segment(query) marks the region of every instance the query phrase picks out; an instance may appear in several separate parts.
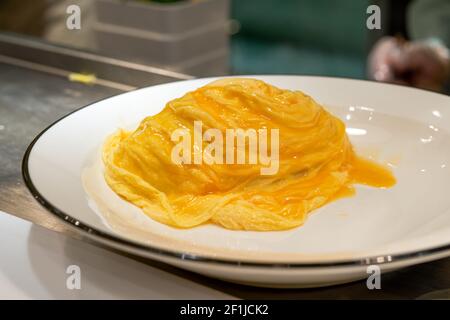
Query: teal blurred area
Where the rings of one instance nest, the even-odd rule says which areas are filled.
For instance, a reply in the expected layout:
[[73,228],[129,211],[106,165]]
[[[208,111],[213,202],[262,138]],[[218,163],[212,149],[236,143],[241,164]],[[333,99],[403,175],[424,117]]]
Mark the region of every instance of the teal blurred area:
[[365,78],[365,63],[370,43],[366,26],[366,10],[370,1],[360,0],[342,0],[338,1],[322,0],[232,0],[232,19],[238,22],[240,27],[238,32],[232,36],[231,47],[231,60],[232,72],[236,74],[299,74],[333,76],[360,78]]

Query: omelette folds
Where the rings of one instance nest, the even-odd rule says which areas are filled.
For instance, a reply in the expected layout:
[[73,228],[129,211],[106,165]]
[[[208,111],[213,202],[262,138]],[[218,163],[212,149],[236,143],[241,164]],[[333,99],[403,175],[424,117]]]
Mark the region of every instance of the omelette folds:
[[[360,183],[376,187],[389,187],[395,184],[395,178],[387,168],[356,156],[346,134],[344,123],[327,111],[310,97],[301,92],[280,89],[259,80],[239,78],[228,78],[213,82],[169,102],[159,114],[145,118],[134,132],[119,130],[107,139],[103,148],[103,158],[106,182],[114,192],[124,199],[142,209],[145,214],[162,223],[179,228],[189,228],[209,223],[235,230],[271,231],[289,229],[303,224],[310,212],[337,198],[353,194],[353,183]],[[173,132],[181,128],[193,133],[195,121],[201,121],[204,130],[211,128],[217,129],[224,134],[229,128],[279,130],[279,144],[277,150],[271,150],[270,142],[268,152],[278,152],[277,173],[270,175],[261,175],[262,164],[210,163],[175,163],[172,158],[173,149],[178,143],[172,139]],[[202,141],[200,146],[193,141],[191,153],[202,152],[204,157],[211,157],[206,141]]]

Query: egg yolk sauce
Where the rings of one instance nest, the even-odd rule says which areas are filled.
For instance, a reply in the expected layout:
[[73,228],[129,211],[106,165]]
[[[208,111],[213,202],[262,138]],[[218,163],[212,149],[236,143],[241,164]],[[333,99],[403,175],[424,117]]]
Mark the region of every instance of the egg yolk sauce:
[[[340,197],[352,195],[354,191],[353,184],[357,183],[377,187],[389,187],[395,184],[395,179],[391,171],[383,166],[356,156],[345,130],[345,125],[307,95],[299,91],[283,90],[259,80],[236,78],[218,80],[169,102],[159,114],[145,118],[134,132],[119,130],[107,139],[103,148],[104,175],[107,183],[116,194],[140,208],[146,214],[157,221],[177,228],[189,228],[210,223],[235,230],[271,231],[288,229],[302,225],[310,212]],[[171,156],[172,150],[176,144],[171,138],[172,132],[178,128],[194,131],[194,121],[202,121],[204,129],[215,128],[224,133],[229,128],[279,130],[279,169],[275,175],[261,175],[261,164],[173,163]]]

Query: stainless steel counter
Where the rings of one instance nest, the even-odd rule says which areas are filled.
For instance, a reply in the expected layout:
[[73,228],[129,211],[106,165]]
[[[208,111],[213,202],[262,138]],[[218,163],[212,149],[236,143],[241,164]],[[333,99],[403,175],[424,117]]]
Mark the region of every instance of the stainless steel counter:
[[[30,38],[0,33],[0,203],[0,209],[52,229],[60,231],[71,232],[65,225],[42,209],[26,190],[21,177],[21,159],[28,145],[37,134],[53,122],[68,113],[85,105],[104,98],[137,88],[139,83],[143,86],[191,78],[190,76],[110,58],[53,45]],[[69,81],[68,76],[72,73],[82,73],[96,74],[95,84],[89,85]]]
[[60,230],[65,230],[65,226],[43,210],[27,191],[22,181],[21,174],[21,159],[29,143],[37,134],[54,121],[79,107],[99,99],[119,93],[119,90],[101,86],[88,86],[77,83],[73,83],[63,78],[32,70],[0,63],[0,191],[0,209],[50,228]]
[[[44,210],[27,191],[21,177],[21,160],[27,146],[38,133],[54,121],[66,114],[80,107],[100,99],[133,89],[139,84],[146,85],[191,78],[185,75],[167,72],[163,70],[132,64],[68,49],[62,49],[26,39],[22,41],[12,36],[4,36],[0,35],[0,210],[4,211],[56,231],[65,233],[74,237],[81,237],[62,222]],[[314,289],[290,290],[252,288],[211,279],[175,268],[158,262],[150,261],[137,257],[131,257],[138,260],[191,280],[241,298],[269,298],[282,299],[291,298],[314,299],[353,298],[415,298],[428,292],[450,288],[450,258],[413,267],[383,275],[381,290],[368,290],[364,281],[334,287]],[[88,85],[71,82],[67,79],[67,73],[80,71],[93,72],[100,76],[96,84]],[[51,58],[44,51],[50,51]]]

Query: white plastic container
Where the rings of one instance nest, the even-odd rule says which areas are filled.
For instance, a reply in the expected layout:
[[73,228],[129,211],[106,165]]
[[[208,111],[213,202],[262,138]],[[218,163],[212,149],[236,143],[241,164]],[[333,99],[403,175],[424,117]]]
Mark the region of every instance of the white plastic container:
[[98,21],[107,24],[109,24],[165,34],[174,34],[183,33],[193,29],[200,28],[210,24],[216,24],[220,22],[227,22],[229,15],[229,0],[189,0],[172,3],[163,3],[151,2],[145,3],[132,0],[95,0],[97,17]]
[[165,4],[155,3],[142,3],[134,1],[102,0],[96,0],[96,12],[97,20],[94,25],[94,31],[97,41],[98,50],[103,54],[118,58],[141,63],[165,67],[165,68],[182,72],[189,72],[193,75],[200,76],[220,74],[225,74],[228,69],[229,36],[228,31],[229,0],[189,0],[176,3]]

